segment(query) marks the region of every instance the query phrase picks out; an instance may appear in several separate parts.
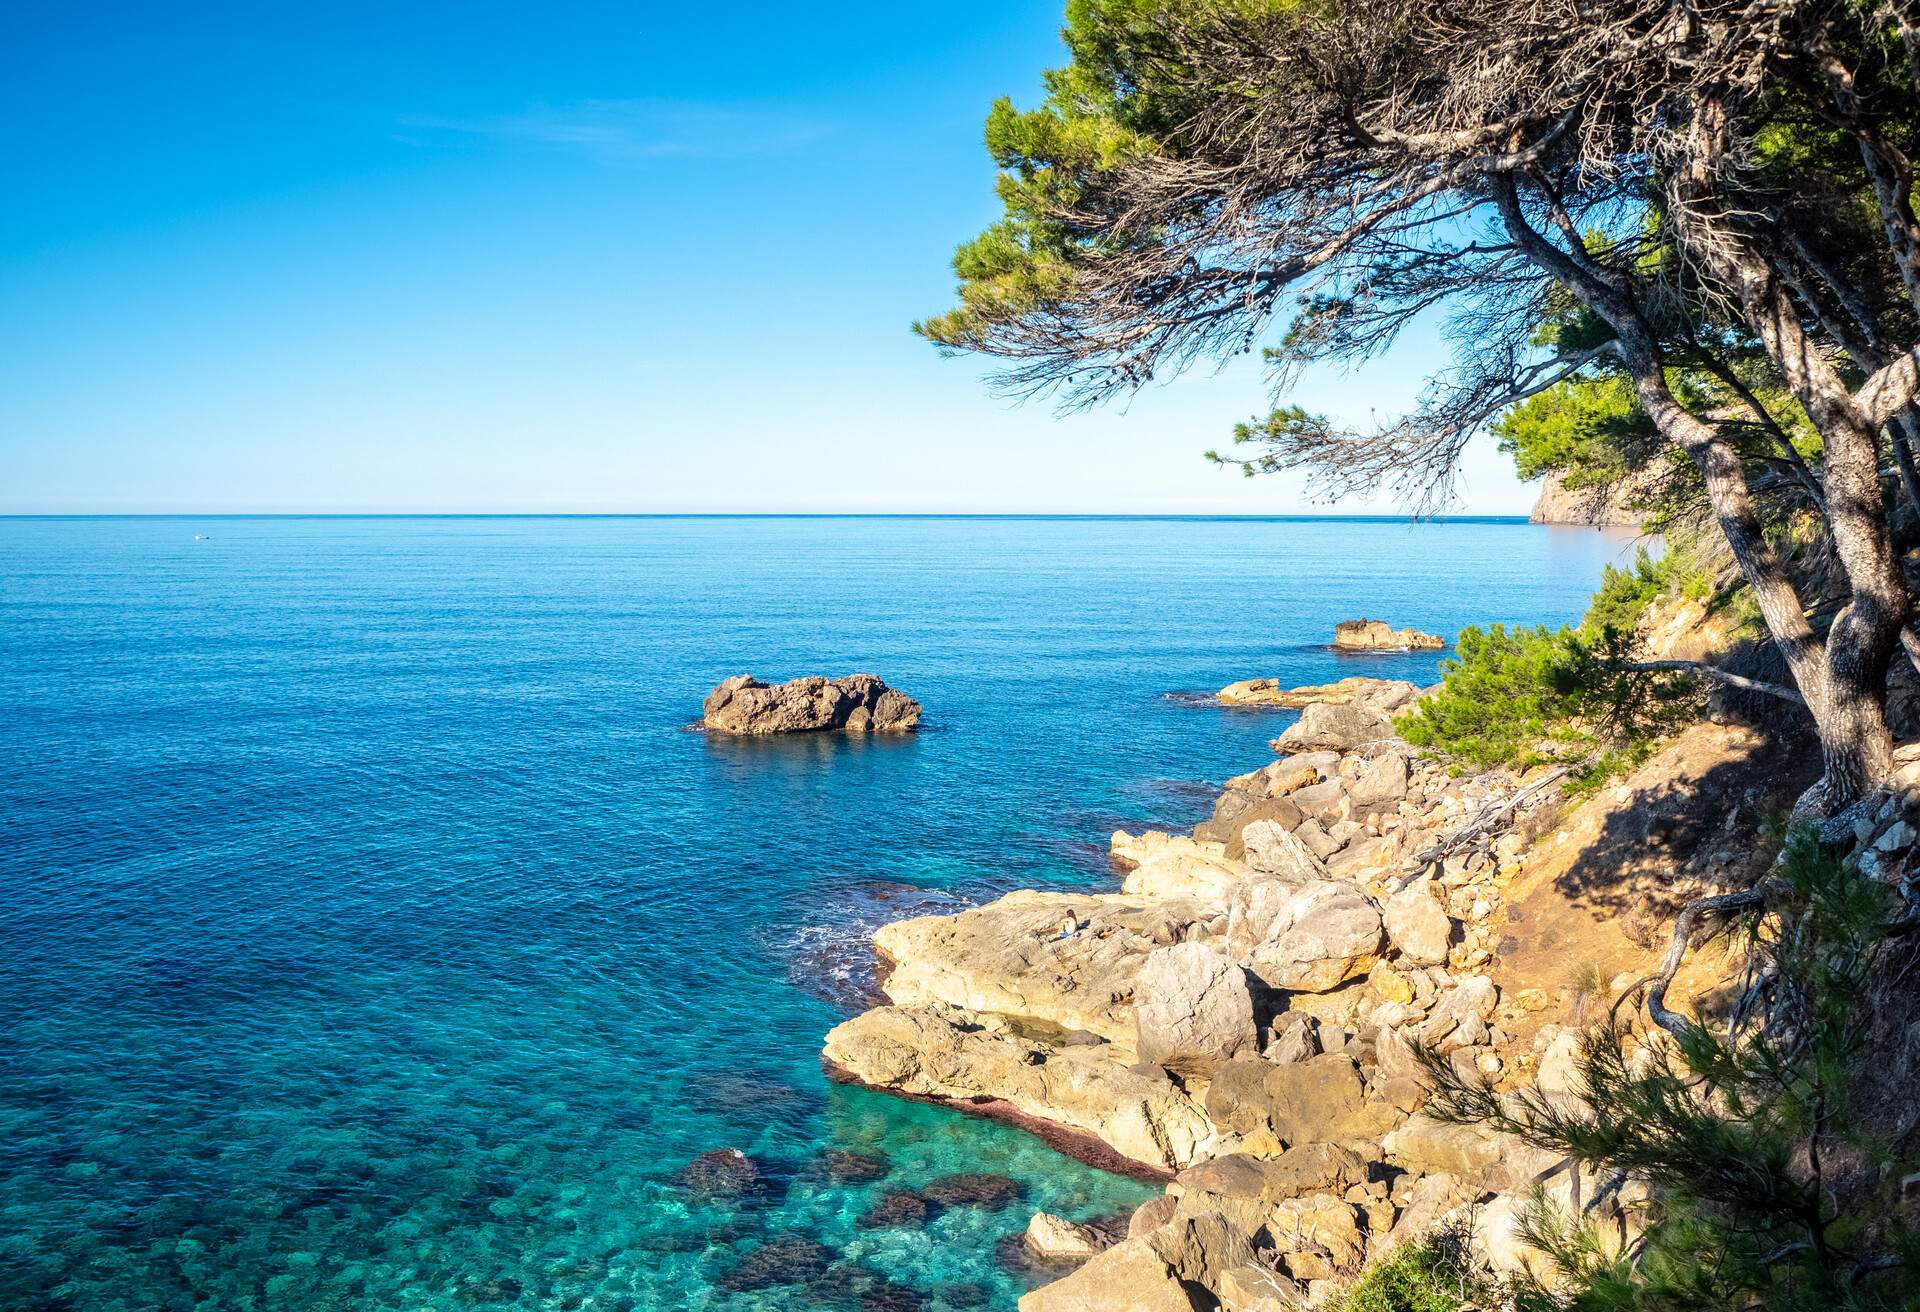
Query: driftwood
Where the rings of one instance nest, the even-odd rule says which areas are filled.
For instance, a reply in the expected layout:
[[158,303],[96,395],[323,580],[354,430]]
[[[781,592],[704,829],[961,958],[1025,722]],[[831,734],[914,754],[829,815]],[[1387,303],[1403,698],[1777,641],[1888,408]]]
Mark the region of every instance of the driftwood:
[[1462,851],[1485,849],[1505,822],[1510,819],[1521,803],[1568,776],[1568,767],[1559,767],[1507,797],[1484,807],[1464,825],[1448,837],[1417,852],[1409,860],[1412,869],[1395,885],[1395,891],[1402,890],[1428,870],[1443,864],[1447,858]]

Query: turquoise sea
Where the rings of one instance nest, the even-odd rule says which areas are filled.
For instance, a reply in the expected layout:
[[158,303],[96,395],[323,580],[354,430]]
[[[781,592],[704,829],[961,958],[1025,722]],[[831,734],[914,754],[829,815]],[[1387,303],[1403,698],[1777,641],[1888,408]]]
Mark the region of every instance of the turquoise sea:
[[[0,1308],[15,1309],[1006,1309],[1035,1279],[1008,1242],[1037,1207],[1086,1218],[1130,1209],[1150,1188],[1060,1159],[1018,1130],[825,1082],[816,1061],[821,1035],[871,988],[865,933],[882,920],[980,899],[1025,883],[1109,886],[1105,838],[1116,825],[1189,825],[1207,809],[1206,783],[1261,764],[1286,714],[1225,710],[1176,696],[1246,677],[1433,676],[1434,656],[1337,657],[1322,647],[1336,619],[1369,614],[1450,634],[1469,621],[1557,622],[1574,617],[1622,538],[1500,521],[867,518],[142,518],[0,520]],[[714,741],[688,729],[709,686],[744,669],[766,678],[872,670],[926,703],[926,730],[905,740]],[[940,1187],[919,1225],[860,1224],[879,1199],[959,1173],[993,1178]],[[717,1193],[680,1174],[697,1155],[728,1146],[755,1159],[752,1186]]]

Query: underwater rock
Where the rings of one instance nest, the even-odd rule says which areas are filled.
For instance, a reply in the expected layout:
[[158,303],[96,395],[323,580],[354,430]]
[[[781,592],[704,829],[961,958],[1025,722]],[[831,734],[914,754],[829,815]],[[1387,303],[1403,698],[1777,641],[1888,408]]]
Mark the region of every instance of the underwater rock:
[[960,1173],[935,1179],[920,1191],[924,1198],[943,1207],[975,1206],[990,1209],[1000,1209],[1020,1200],[1025,1192],[1019,1182],[1003,1175],[980,1173]]
[[696,1196],[709,1199],[741,1196],[754,1190],[759,1183],[760,1170],[754,1159],[738,1149],[724,1148],[703,1153],[682,1167],[675,1177],[676,1181]]
[[928,1220],[932,1210],[926,1199],[913,1190],[889,1190],[866,1212],[856,1222],[857,1227],[863,1229],[904,1228],[919,1228]]
[[887,1175],[891,1169],[891,1162],[885,1156],[842,1149],[826,1149],[816,1159],[816,1168],[826,1179],[835,1184],[871,1183]]
[[772,686],[743,673],[725,680],[710,693],[703,703],[703,727],[712,731],[753,736],[800,732],[843,731],[853,733],[906,732],[918,726],[922,710],[920,703],[891,688],[873,674],[856,674],[833,680],[813,675]]
[[750,1250],[716,1282],[720,1288],[736,1292],[762,1289],[776,1285],[808,1283],[824,1275],[833,1257],[832,1250],[815,1240],[799,1234],[785,1233],[771,1236],[759,1247]]

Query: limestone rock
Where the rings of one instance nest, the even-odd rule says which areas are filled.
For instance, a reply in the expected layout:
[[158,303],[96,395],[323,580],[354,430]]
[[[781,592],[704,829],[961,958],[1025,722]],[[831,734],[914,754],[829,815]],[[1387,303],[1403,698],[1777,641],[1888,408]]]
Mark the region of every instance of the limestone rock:
[[1256,1261],[1234,1267],[1225,1272],[1216,1291],[1223,1312],[1295,1312],[1306,1304],[1306,1291],[1301,1285],[1263,1262]]
[[1072,1274],[1021,1297],[1019,1312],[1193,1312],[1214,1306],[1216,1300],[1206,1292],[1222,1284],[1226,1272],[1255,1261],[1249,1238],[1225,1219],[1214,1214],[1176,1218],[1155,1229],[1130,1238],[1094,1256]]
[[1219,1068],[1205,1095],[1206,1114],[1222,1129],[1239,1134],[1267,1130],[1291,1147],[1305,1144],[1348,1141],[1378,1137],[1401,1118],[1387,1105],[1366,1100],[1357,1068],[1351,1057],[1334,1052],[1283,1066],[1261,1060],[1237,1060]]
[[1352,885],[1322,880],[1300,883],[1271,878],[1252,878],[1234,887],[1229,907],[1227,942],[1228,953],[1272,988],[1322,993],[1366,973],[1378,958],[1382,940],[1381,919],[1375,906]]
[[1483,974],[1460,978],[1453,988],[1441,995],[1427,1020],[1420,1028],[1419,1037],[1422,1043],[1441,1052],[1485,1044],[1490,1036],[1486,1022],[1492,1017],[1497,1004],[1498,988]]
[[1324,703],[1313,703],[1304,708],[1298,721],[1283,732],[1273,743],[1275,750],[1286,753],[1320,750],[1350,751],[1360,746],[1390,738],[1393,733],[1390,715],[1377,709],[1356,704],[1337,705]]
[[1303,1012],[1287,1011],[1274,1021],[1271,1037],[1262,1051],[1262,1056],[1268,1061],[1280,1064],[1302,1061],[1319,1054],[1321,1050],[1315,1017]]
[[1138,1036],[1136,1050],[1140,1060],[1185,1074],[1205,1074],[1221,1062],[1257,1048],[1258,1036],[1245,970],[1202,942],[1188,942],[1152,951],[1141,966],[1134,981],[1134,1016]]
[[1465,1181],[1477,1181],[1489,1188],[1523,1188],[1562,1159],[1548,1150],[1533,1148],[1518,1139],[1480,1125],[1448,1124],[1417,1114],[1382,1139],[1381,1148],[1389,1160],[1423,1174],[1449,1174]]
[[1018,1312],[1108,1312],[1121,1307],[1133,1312],[1200,1312],[1201,1304],[1144,1236],[1129,1239],[1091,1258],[1068,1276],[1027,1293],[1018,1299]]
[[740,735],[759,735],[840,730],[850,732],[902,732],[918,727],[922,705],[869,674],[857,674],[831,680],[815,675],[772,686],[744,674],[724,680],[703,702],[703,726],[709,730]]
[[1368,1163],[1351,1149],[1332,1143],[1316,1142],[1290,1148],[1274,1159],[1243,1154],[1229,1154],[1186,1169],[1177,1176],[1174,1187],[1187,1194],[1206,1193],[1273,1203],[1307,1194],[1340,1192],[1367,1179]]
[[1386,752],[1371,761],[1352,785],[1350,795],[1355,814],[1368,815],[1377,811],[1394,809],[1407,796],[1409,779],[1408,757],[1402,752]]
[[1452,939],[1453,923],[1431,892],[1432,880],[1422,877],[1381,903],[1381,914],[1389,940],[1407,961],[1423,965],[1445,965]]
[[1082,1261],[1112,1246],[1107,1236],[1090,1226],[1076,1223],[1043,1211],[1033,1214],[1024,1236],[1025,1246],[1036,1255],[1049,1261]]
[[1409,704],[1417,698],[1418,690],[1411,682],[1355,676],[1342,679],[1330,684],[1282,687],[1276,679],[1268,678],[1239,681],[1221,689],[1218,695],[1222,702],[1235,705],[1259,705],[1298,709],[1313,703],[1341,705],[1359,703],[1383,710],[1394,710]]
[[1194,925],[1217,914],[1216,904],[1188,898],[1059,893],[1020,889],[989,904],[952,915],[918,917],[884,926],[873,936],[877,951],[893,965],[882,987],[892,1002],[904,1006],[937,1003],[1046,1021],[1067,1030],[1086,1030],[1116,1044],[1130,1061],[1135,1035],[1131,1004],[1135,977],[1151,950],[1185,940]]
[[[1327,871],[1319,857],[1277,819],[1261,819],[1248,824],[1242,834],[1245,862],[1252,871],[1299,882],[1325,879]],[[1296,807],[1293,812],[1296,817],[1300,814]]]
[[1177,1170],[1197,1160],[1215,1132],[1205,1114],[1165,1073],[1112,1061],[1106,1046],[1053,1046],[1016,1034],[1005,1018],[958,1008],[931,1006],[877,1008],[838,1025],[828,1034],[823,1054],[832,1065],[866,1085],[915,1095],[973,1101],[998,1099],[1013,1110],[1095,1136],[1126,1157],[1155,1168]]
[[1442,638],[1412,628],[1392,629],[1386,622],[1372,619],[1340,621],[1336,624],[1333,645],[1337,650],[1356,651],[1388,651],[1443,650],[1447,644]]
[[1224,839],[1226,857],[1231,860],[1248,861],[1246,830],[1257,824],[1271,824],[1289,832],[1303,822],[1304,817],[1299,807],[1286,796],[1262,798],[1236,817]]

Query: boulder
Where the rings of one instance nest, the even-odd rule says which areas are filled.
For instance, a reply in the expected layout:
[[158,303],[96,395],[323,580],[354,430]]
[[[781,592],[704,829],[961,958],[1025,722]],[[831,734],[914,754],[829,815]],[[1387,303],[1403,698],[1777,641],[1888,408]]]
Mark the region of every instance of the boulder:
[[1295,1312],[1306,1305],[1307,1292],[1301,1285],[1264,1262],[1256,1261],[1239,1265],[1224,1272],[1216,1292],[1223,1312]]
[[1424,877],[1385,899],[1381,906],[1381,915],[1389,940],[1406,960],[1420,965],[1442,965],[1446,962],[1453,935],[1453,923],[1440,903],[1432,894],[1432,880]]
[[1291,753],[1319,750],[1347,751],[1392,737],[1393,731],[1390,715],[1382,711],[1357,704],[1336,705],[1324,703],[1313,703],[1304,708],[1298,721],[1272,742],[1275,751]]
[[1461,1125],[1436,1121],[1424,1115],[1416,1115],[1384,1137],[1380,1148],[1390,1161],[1421,1174],[1446,1174],[1493,1189],[1515,1189],[1524,1192],[1536,1178],[1564,1159],[1550,1151],[1533,1147],[1514,1137],[1478,1124]]
[[1440,995],[1430,1015],[1420,1028],[1418,1036],[1421,1043],[1440,1052],[1481,1045],[1487,1042],[1489,1031],[1486,1022],[1493,1016],[1498,997],[1498,989],[1488,977],[1480,975],[1459,978],[1453,987]]
[[1214,1215],[1177,1217],[1159,1227],[1129,1238],[1091,1258],[1070,1275],[1025,1295],[1018,1301],[1019,1312],[1183,1312],[1215,1307],[1218,1301],[1208,1292],[1221,1284],[1226,1272],[1255,1260],[1250,1239],[1224,1218]]
[[1319,1054],[1321,1050],[1315,1017],[1303,1012],[1287,1011],[1276,1019],[1272,1028],[1272,1034],[1261,1054],[1266,1060],[1279,1064],[1301,1061]]
[[1018,890],[986,905],[951,915],[918,917],[885,925],[873,935],[877,952],[892,965],[882,987],[891,1001],[904,1007],[935,1003],[1044,1021],[1068,1030],[1085,1030],[1116,1044],[1130,1061],[1135,1035],[1132,1007],[1135,977],[1150,951],[1185,940],[1195,926],[1217,915],[1217,903],[1182,897],[1139,897]]
[[1394,651],[1443,650],[1447,644],[1441,637],[1410,628],[1394,630],[1384,621],[1364,619],[1342,621],[1336,624],[1333,645],[1336,649],[1346,651]]
[[869,674],[857,674],[838,679],[810,676],[772,686],[743,673],[723,681],[704,699],[702,724],[710,731],[742,735],[764,735],[818,731],[875,732],[902,732],[918,727],[922,705]]
[[1206,1114],[1223,1130],[1244,1134],[1266,1130],[1291,1147],[1305,1144],[1348,1141],[1378,1137],[1401,1117],[1385,1104],[1367,1101],[1355,1062],[1344,1054],[1328,1054],[1281,1066],[1262,1060],[1237,1060],[1219,1068],[1205,1095]]
[[1136,1052],[1140,1060],[1186,1075],[1205,1074],[1225,1060],[1257,1050],[1259,1036],[1255,1025],[1252,999],[1244,969],[1204,943],[1190,942],[1151,951],[1141,966],[1134,981],[1134,1016],[1137,1032]]
[[1355,813],[1362,815],[1394,810],[1407,797],[1409,778],[1408,757],[1402,752],[1387,752],[1373,759],[1354,782],[1349,792]]
[[1368,1164],[1354,1151],[1336,1144],[1319,1142],[1292,1147],[1273,1159],[1237,1153],[1219,1157],[1180,1172],[1172,1186],[1183,1194],[1206,1193],[1270,1203],[1314,1193],[1338,1193],[1367,1180]]
[[1303,821],[1303,813],[1289,797],[1283,796],[1262,798],[1237,816],[1227,831],[1224,840],[1226,857],[1231,860],[1246,860],[1246,829],[1260,823],[1274,824],[1289,832]]
[[[1327,871],[1319,857],[1278,819],[1260,819],[1247,824],[1241,835],[1245,863],[1254,872],[1300,882],[1325,879]],[[1299,811],[1294,809],[1293,813],[1297,818]]]
[[1353,885],[1322,880],[1298,882],[1272,878],[1251,878],[1233,887],[1226,938],[1228,954],[1272,988],[1323,993],[1366,973],[1377,960],[1382,941],[1381,919],[1375,906]]
[[1350,816],[1352,809],[1345,780],[1335,777],[1298,790],[1289,796],[1289,800],[1304,818],[1311,818],[1325,825],[1337,824]]
[[836,1026],[827,1036],[823,1056],[842,1074],[870,1086],[922,1097],[979,1103],[998,1101],[1012,1111],[1092,1135],[1131,1160],[1159,1170],[1176,1170],[1195,1162],[1214,1135],[1205,1113],[1161,1070],[1114,1062],[1107,1046],[1056,1046],[1019,1033],[1005,1017],[939,1005],[877,1008]]
[[1033,1214],[1024,1236],[1024,1245],[1039,1258],[1051,1261],[1083,1261],[1111,1246],[1111,1239],[1091,1226],[1075,1223],[1044,1211]]

